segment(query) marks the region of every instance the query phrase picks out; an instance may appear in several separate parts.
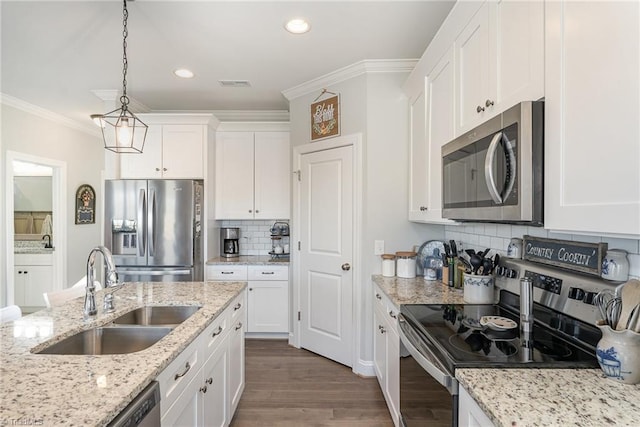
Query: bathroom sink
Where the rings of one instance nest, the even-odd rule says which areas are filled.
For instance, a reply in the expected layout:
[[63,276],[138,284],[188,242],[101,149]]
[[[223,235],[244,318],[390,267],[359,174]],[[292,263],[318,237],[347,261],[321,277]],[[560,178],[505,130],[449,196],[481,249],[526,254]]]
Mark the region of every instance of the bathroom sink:
[[135,327],[126,327],[100,327],[82,331],[44,349],[36,353],[39,354],[84,355],[98,355],[131,353],[143,350],[153,345],[169,333],[173,329],[169,327],[149,327],[145,328]]
[[148,326],[174,326],[179,325],[200,309],[200,306],[144,306],[124,314],[114,320],[113,323],[119,325],[123,324],[127,325]]

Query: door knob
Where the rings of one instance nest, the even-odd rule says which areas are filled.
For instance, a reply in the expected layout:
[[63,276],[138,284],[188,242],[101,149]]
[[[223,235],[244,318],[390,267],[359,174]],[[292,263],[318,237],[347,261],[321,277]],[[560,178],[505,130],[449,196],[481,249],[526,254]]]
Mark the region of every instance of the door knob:
[[345,263],[340,267],[345,271],[349,271],[350,269],[351,268],[349,263]]

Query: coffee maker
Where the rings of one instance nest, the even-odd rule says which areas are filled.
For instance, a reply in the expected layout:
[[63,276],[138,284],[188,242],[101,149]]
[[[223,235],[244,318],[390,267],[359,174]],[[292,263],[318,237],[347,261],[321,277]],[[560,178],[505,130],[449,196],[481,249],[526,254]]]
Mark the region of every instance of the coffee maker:
[[240,228],[220,228],[220,256],[226,258],[239,257],[239,236]]

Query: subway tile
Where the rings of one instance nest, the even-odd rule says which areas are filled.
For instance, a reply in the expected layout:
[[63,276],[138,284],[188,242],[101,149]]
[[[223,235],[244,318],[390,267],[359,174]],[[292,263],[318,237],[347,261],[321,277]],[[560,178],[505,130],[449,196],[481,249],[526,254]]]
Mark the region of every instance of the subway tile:
[[556,232],[548,231],[548,238],[553,239],[562,240],[566,240],[570,241],[573,240],[572,235],[567,233],[560,233]]
[[490,248],[491,246],[491,238],[490,236],[482,235],[478,237],[478,245],[485,248]]
[[490,247],[495,250],[499,251],[503,251],[507,248],[509,240],[507,239],[502,238],[498,237],[491,237],[491,243]]
[[500,237],[506,238],[510,238],[513,236],[512,231],[512,226],[510,225],[498,225],[497,228],[497,236]]
[[601,241],[608,243],[608,249],[621,249],[627,251],[628,253],[639,254],[638,245],[639,241],[634,239],[627,239],[613,238],[603,237]]
[[527,228],[527,234],[531,235],[532,236],[546,238],[548,237],[548,231],[543,228],[539,227],[536,227],[530,226],[528,227]]
[[579,242],[595,243],[599,243],[603,241],[601,236],[581,235],[573,235],[573,240]]
[[467,234],[466,237],[467,243],[474,246],[478,246],[479,244],[479,236],[476,234]]
[[480,235],[484,235],[485,233],[485,224],[475,224],[474,227],[474,233]]
[[640,275],[640,255],[638,254],[629,254],[628,257],[630,265],[629,274],[635,277],[639,277]]
[[484,227],[484,234],[490,236],[497,236],[497,225],[495,224],[485,224]]
[[475,233],[475,225],[471,224],[465,224],[463,229],[462,231],[467,234],[471,234]]
[[511,231],[512,235],[511,237],[516,237],[523,238],[521,237],[528,234],[528,228],[527,226],[519,225],[512,225]]

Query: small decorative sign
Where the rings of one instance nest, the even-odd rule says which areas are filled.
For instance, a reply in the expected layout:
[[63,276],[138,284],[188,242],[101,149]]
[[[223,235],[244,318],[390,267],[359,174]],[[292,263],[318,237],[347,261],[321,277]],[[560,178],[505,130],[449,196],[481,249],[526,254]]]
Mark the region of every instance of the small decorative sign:
[[76,211],[75,224],[91,224],[95,223],[95,190],[89,185],[85,184],[80,186],[76,192]]
[[608,243],[589,243],[543,238],[525,235],[523,239],[523,243],[524,259],[530,261],[551,265],[597,276],[601,276],[602,266],[602,262],[608,248]]
[[[311,141],[340,135],[339,95],[334,96],[311,104]],[[321,96],[325,93],[331,93],[323,89]]]

